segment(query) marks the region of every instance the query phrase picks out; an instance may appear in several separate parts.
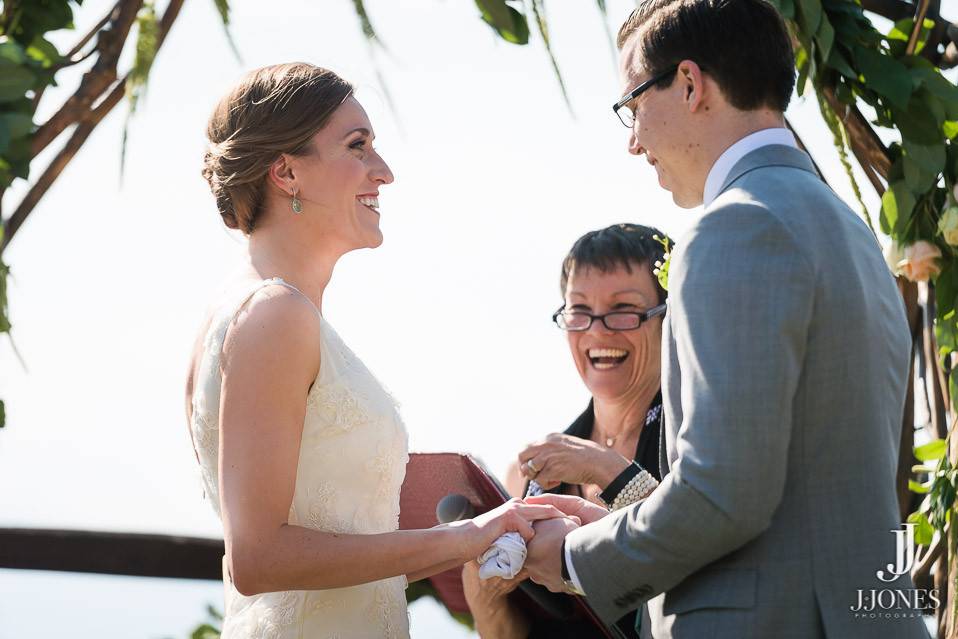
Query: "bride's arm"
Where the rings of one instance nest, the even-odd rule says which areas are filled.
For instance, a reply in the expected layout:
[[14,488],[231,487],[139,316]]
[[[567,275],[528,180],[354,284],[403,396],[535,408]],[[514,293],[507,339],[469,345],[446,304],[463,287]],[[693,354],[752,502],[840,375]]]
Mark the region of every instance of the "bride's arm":
[[223,378],[220,412],[220,498],[228,567],[236,588],[243,594],[285,590],[325,589],[359,584],[402,574],[418,574],[438,564],[463,563],[477,556],[501,534],[512,529],[530,537],[533,531],[527,521],[562,515],[553,506],[534,506],[513,502],[476,518],[433,529],[362,535],[323,532],[287,524],[293,495],[308,391],[320,368],[320,342],[318,318],[306,300],[285,288],[269,287],[255,295],[228,332],[223,349]]
[[471,559],[462,562],[459,558],[431,565],[423,569],[406,575],[407,579],[410,583],[431,577],[451,569],[461,567]]

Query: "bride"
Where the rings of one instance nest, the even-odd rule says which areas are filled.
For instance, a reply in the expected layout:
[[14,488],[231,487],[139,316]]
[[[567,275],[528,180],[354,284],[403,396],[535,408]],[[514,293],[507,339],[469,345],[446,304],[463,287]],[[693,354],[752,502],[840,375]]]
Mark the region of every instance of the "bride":
[[338,259],[350,250],[380,246],[378,190],[393,181],[393,174],[373,146],[373,129],[350,84],[332,72],[303,62],[254,70],[218,104],[208,124],[209,145],[203,169],[225,224],[248,235],[249,263],[212,308],[194,348],[187,385],[187,416],[207,496],[224,526],[224,580],[226,599],[223,638],[360,637],[408,637],[404,590],[408,581],[424,578],[475,558],[505,532],[516,531],[528,540],[533,535],[532,520],[564,516],[551,506],[525,504],[515,500],[473,519],[425,530],[398,531],[399,499],[407,458],[407,434],[391,398],[323,317],[323,294]]

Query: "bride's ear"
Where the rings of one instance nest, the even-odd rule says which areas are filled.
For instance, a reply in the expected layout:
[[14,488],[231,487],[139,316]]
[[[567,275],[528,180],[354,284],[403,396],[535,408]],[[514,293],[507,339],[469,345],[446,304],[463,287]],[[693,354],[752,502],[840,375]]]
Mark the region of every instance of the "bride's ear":
[[294,170],[290,161],[291,156],[282,153],[270,166],[268,172],[268,177],[271,183],[285,193],[291,196],[299,190],[296,184],[296,178]]

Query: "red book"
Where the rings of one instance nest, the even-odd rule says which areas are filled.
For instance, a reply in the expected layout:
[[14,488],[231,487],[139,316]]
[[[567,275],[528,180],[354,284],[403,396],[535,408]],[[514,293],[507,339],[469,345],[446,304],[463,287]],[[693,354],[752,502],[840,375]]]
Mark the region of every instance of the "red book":
[[[467,498],[477,514],[481,514],[502,504],[510,498],[504,487],[479,461],[468,455],[456,453],[411,453],[401,493],[400,529],[424,529],[437,525],[436,507],[440,500],[451,494],[458,494]],[[584,598],[569,595],[549,593],[545,588],[529,582],[510,594],[510,598],[524,610],[536,616],[589,619],[609,637],[614,636],[590,609]],[[458,567],[429,578],[443,604],[452,613],[469,613],[463,591],[461,577],[462,568]]]

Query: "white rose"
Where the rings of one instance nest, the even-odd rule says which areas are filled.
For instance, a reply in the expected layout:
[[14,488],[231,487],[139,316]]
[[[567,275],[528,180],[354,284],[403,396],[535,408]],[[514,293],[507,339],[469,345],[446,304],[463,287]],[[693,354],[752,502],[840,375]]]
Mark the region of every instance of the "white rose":
[[935,277],[940,273],[941,268],[937,261],[942,257],[941,250],[933,244],[922,239],[905,248],[904,257],[898,264],[901,274],[911,281],[915,282],[926,281],[930,278]]
[[952,206],[945,211],[939,222],[938,228],[942,235],[946,243],[952,246],[958,246],[958,206]]

